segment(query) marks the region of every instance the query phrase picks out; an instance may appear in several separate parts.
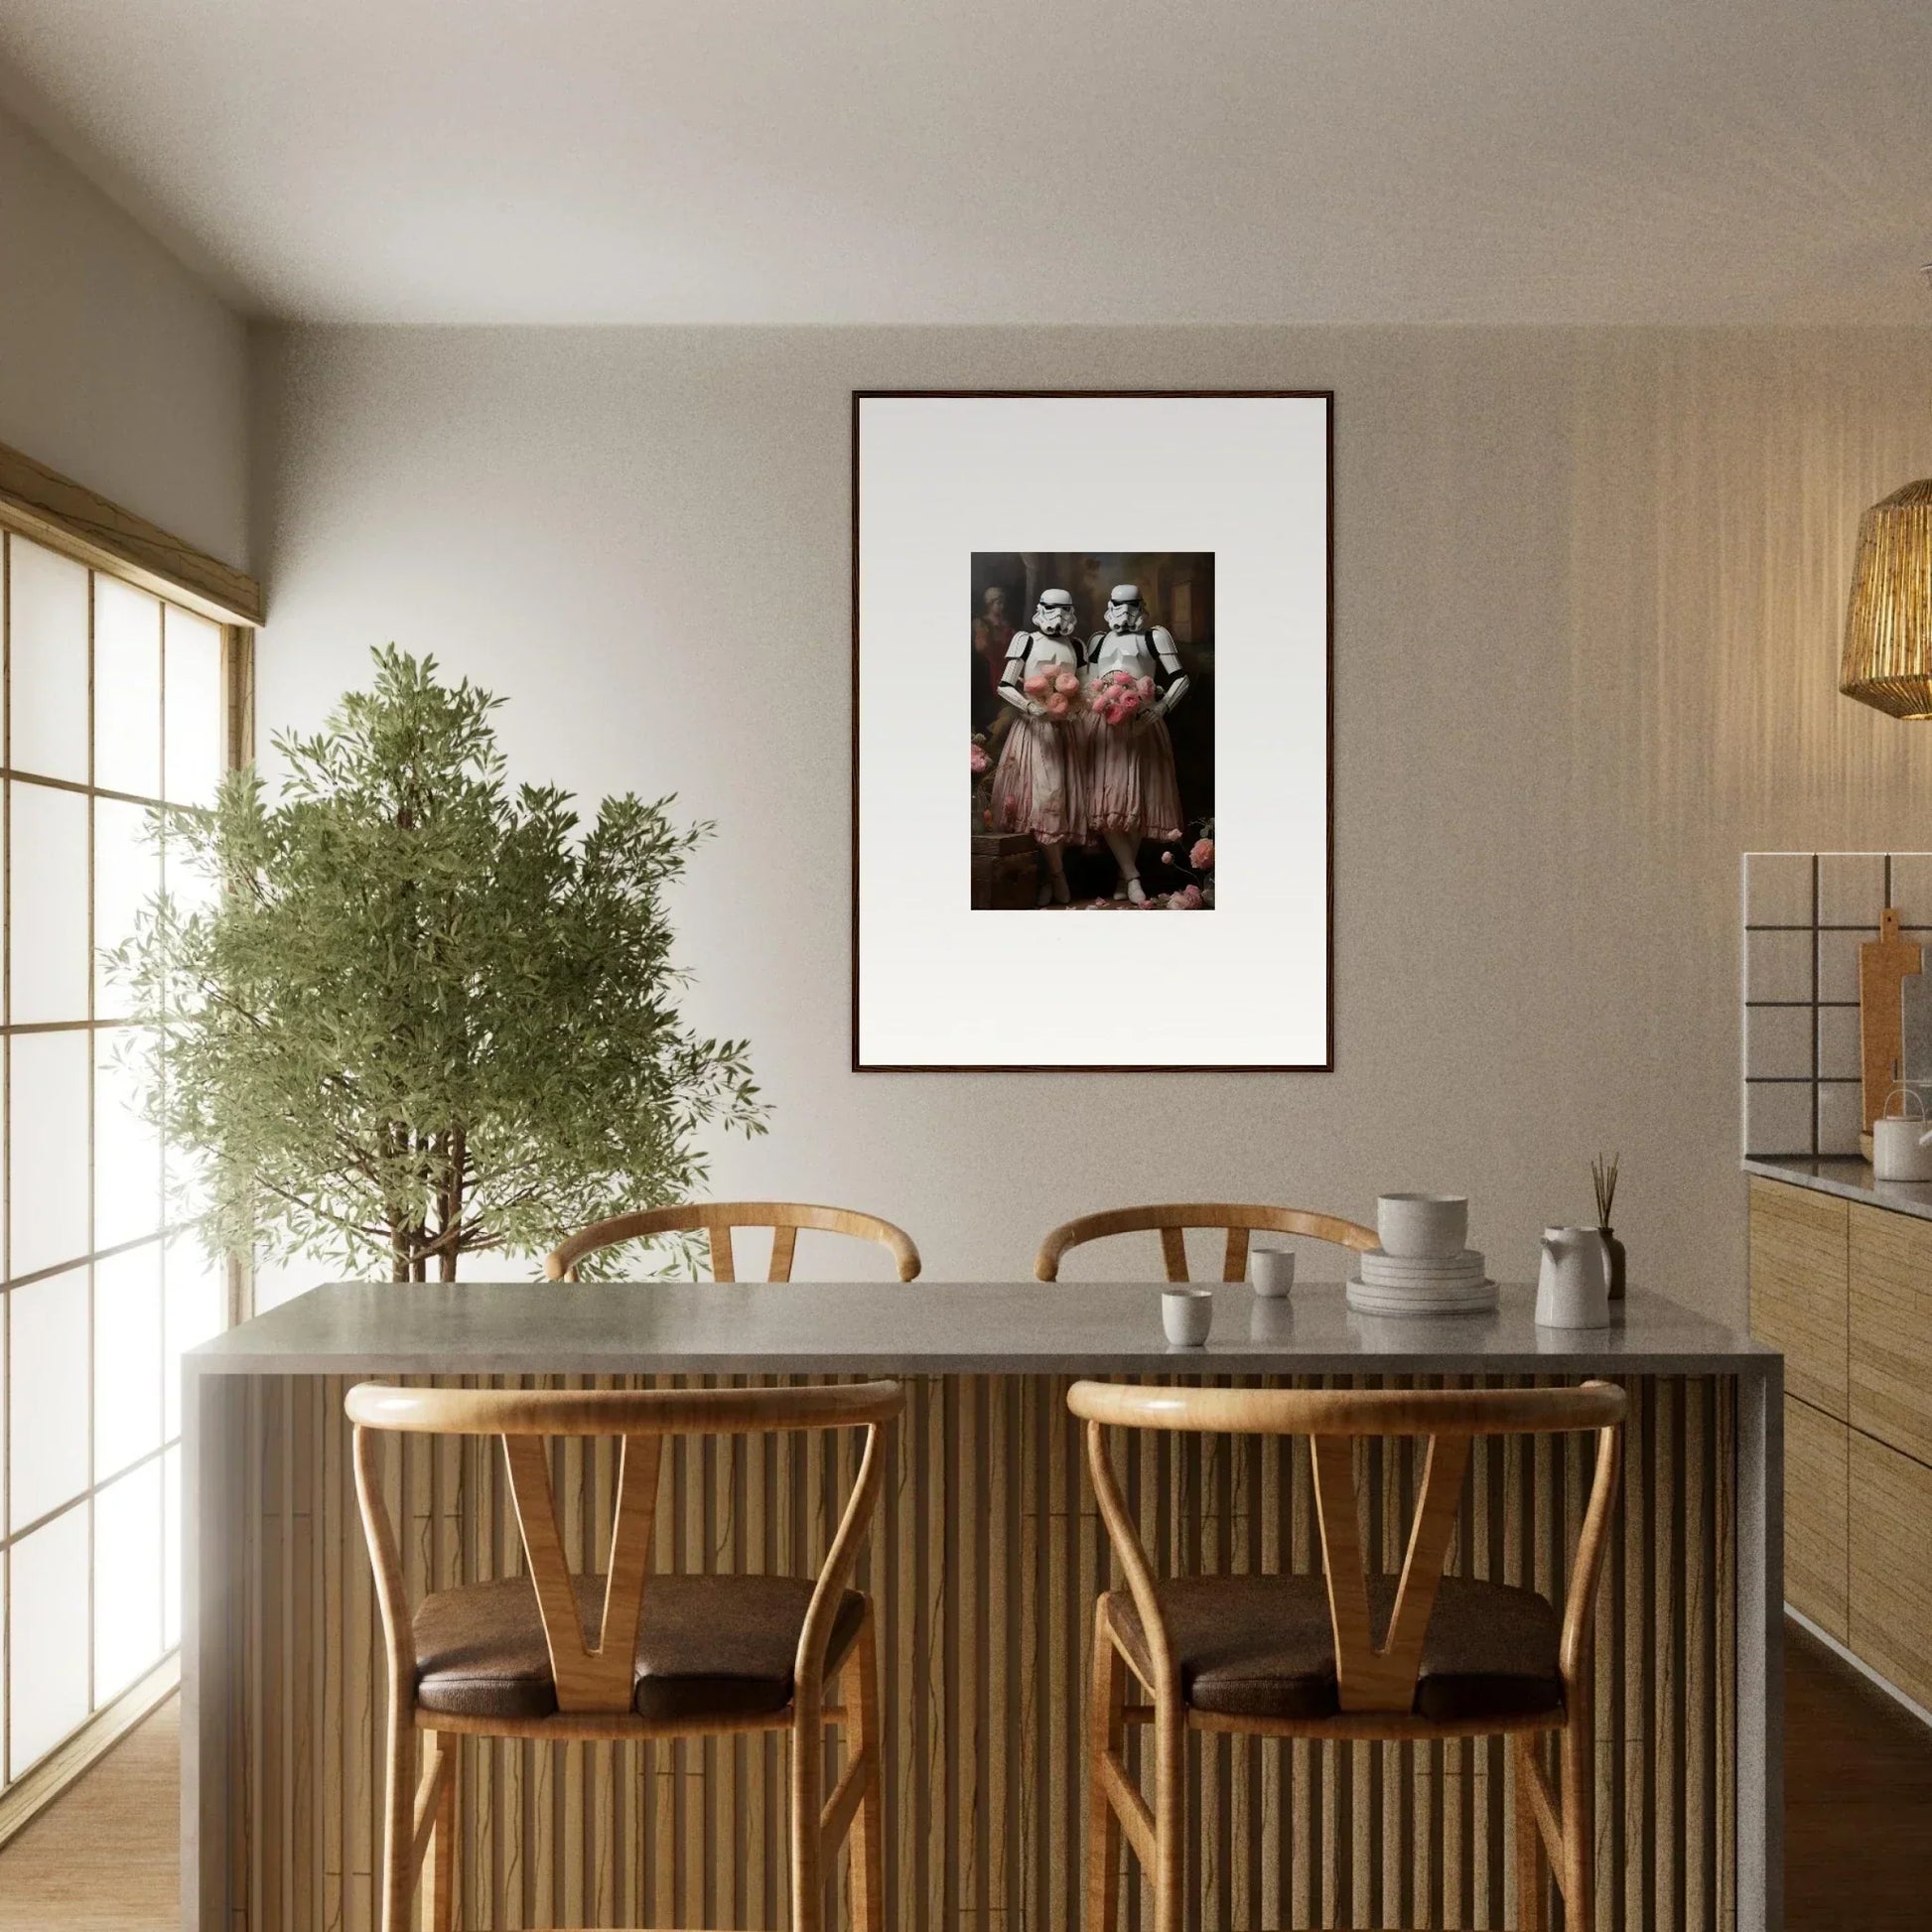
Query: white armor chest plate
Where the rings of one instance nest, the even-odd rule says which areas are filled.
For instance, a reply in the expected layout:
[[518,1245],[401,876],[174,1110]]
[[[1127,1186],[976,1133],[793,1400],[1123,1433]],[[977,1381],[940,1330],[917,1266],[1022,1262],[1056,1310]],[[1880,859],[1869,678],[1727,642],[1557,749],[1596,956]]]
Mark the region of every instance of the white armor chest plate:
[[1109,632],[1101,640],[1089,670],[1096,677],[1115,670],[1124,670],[1137,677],[1157,675],[1160,667],[1153,645],[1145,632]]

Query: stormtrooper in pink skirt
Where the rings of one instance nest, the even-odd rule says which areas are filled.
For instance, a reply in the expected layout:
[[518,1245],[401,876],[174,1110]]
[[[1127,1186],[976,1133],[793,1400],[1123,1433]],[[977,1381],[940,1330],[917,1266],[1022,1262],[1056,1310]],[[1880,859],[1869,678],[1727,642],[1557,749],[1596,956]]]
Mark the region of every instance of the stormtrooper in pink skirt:
[[1081,653],[1076,634],[1077,615],[1069,592],[1046,588],[1037,598],[1033,628],[1013,634],[997,694],[1017,712],[1002,746],[991,792],[991,811],[996,831],[1029,833],[1038,846],[1048,873],[1038,902],[1066,904],[1071,900],[1062,858],[1067,843],[1082,844],[1088,837],[1086,774],[1074,729]]
[[1113,588],[1106,613],[1107,629],[1092,636],[1084,656],[1087,686],[1114,671],[1124,671],[1136,678],[1168,678],[1164,692],[1124,724],[1109,724],[1083,713],[1079,733],[1086,768],[1086,825],[1104,839],[1120,870],[1121,892],[1136,904],[1148,899],[1138,872],[1138,848],[1143,839],[1179,840],[1185,831],[1172,745],[1165,719],[1189,689],[1171,631],[1150,622],[1139,587],[1124,583]]

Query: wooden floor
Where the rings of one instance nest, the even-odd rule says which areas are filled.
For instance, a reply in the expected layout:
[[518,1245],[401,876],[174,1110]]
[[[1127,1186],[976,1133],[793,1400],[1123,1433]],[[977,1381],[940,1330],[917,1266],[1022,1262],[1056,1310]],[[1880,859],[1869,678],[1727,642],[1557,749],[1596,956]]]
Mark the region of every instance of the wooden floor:
[[[1787,1626],[1787,1929],[1798,1932],[1921,1932],[1932,1922],[1932,1734],[1824,1648]],[[177,1802],[178,1703],[170,1701],[0,1854],[0,1932],[173,1932],[177,1924]]]
[[172,1698],[109,1752],[0,1852],[0,1929],[35,1928],[35,1932],[175,1932],[179,1925],[179,1699]]

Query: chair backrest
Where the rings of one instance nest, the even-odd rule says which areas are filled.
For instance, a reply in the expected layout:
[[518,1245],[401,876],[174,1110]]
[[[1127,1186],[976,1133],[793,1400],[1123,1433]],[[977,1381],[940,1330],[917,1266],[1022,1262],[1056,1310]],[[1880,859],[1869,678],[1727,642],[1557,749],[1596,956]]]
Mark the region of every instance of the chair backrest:
[[1053,1229],[1041,1243],[1035,1262],[1035,1278],[1046,1283],[1056,1280],[1060,1259],[1070,1248],[1113,1235],[1159,1230],[1168,1282],[1189,1281],[1184,1234],[1191,1227],[1226,1231],[1222,1281],[1237,1282],[1245,1278],[1251,1233],[1264,1232],[1310,1237],[1358,1251],[1380,1245],[1376,1231],[1319,1211],[1261,1204],[1223,1203],[1164,1203],[1105,1210],[1077,1218]]
[[[381,1494],[375,1443],[384,1432],[500,1436],[523,1547],[542,1618],[560,1713],[622,1713],[631,1710],[633,1651],[645,1600],[662,1444],[666,1435],[866,1428],[867,1437],[856,1480],[817,1581],[799,1642],[795,1681],[816,1697],[836,1613],[884,1476],[879,1431],[901,1413],[904,1393],[897,1382],[878,1381],[814,1386],[708,1390],[589,1391],[430,1389],[359,1383],[345,1398],[353,1425],[356,1488],[390,1656],[391,1686],[410,1680],[409,1620],[396,1536]],[[557,1513],[547,1438],[618,1437],[621,1447],[604,1602],[596,1640],[587,1644]]]
[[575,1281],[577,1263],[591,1252],[631,1240],[669,1233],[706,1232],[714,1281],[725,1283],[737,1281],[731,1231],[740,1227],[771,1228],[773,1235],[767,1281],[788,1283],[799,1229],[812,1229],[874,1241],[893,1253],[899,1281],[910,1281],[920,1273],[920,1257],[909,1235],[885,1219],[851,1209],[778,1200],[681,1203],[613,1217],[590,1225],[562,1243],[545,1260],[546,1279]]
[[[1148,1564],[1103,1440],[1106,1426],[1216,1434],[1306,1435],[1311,1438],[1317,1521],[1322,1548],[1341,1711],[1398,1714],[1413,1709],[1425,1637],[1453,1533],[1471,1443],[1474,1437],[1593,1431],[1597,1438],[1595,1466],[1566,1600],[1559,1661],[1566,1685],[1576,1682],[1589,1652],[1590,1615],[1614,1499],[1626,1396],[1616,1385],[1591,1379],[1578,1386],[1495,1390],[1291,1390],[1135,1386],[1083,1381],[1069,1389],[1068,1408],[1087,1422],[1089,1464],[1103,1518],[1158,1660],[1173,1657]],[[1419,1497],[1387,1629],[1378,1640],[1371,1619],[1351,1445],[1359,1438],[1421,1438],[1427,1445]]]

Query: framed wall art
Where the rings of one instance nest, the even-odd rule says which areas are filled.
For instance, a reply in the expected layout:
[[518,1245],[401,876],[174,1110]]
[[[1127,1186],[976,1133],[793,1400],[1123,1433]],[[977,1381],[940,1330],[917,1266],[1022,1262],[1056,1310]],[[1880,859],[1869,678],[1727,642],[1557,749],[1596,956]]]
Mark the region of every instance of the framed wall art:
[[854,713],[853,1063],[858,1070],[1325,1069],[1332,1061],[1331,575],[1332,395],[1325,392],[857,392],[853,420]]

